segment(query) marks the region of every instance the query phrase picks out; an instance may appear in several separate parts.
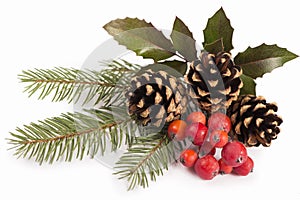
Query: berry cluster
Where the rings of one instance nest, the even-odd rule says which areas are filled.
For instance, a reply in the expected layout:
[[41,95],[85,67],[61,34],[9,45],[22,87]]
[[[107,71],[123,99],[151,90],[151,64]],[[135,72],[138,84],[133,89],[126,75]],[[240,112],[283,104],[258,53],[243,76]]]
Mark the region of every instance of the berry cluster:
[[[231,122],[228,116],[220,112],[214,113],[207,120],[205,115],[201,112],[194,112],[189,114],[185,121],[183,120],[175,120],[168,125],[168,137],[171,139],[182,140],[186,138],[190,138],[193,144],[190,148],[183,151],[180,156],[180,162],[185,166],[190,168],[193,167],[197,175],[203,179],[210,180],[214,178],[218,174],[228,174],[232,173],[244,176],[248,175],[253,169],[254,164],[252,159],[248,156],[246,148],[243,144],[237,141],[231,141],[228,135],[231,129]],[[221,157],[218,161],[215,157],[216,148],[222,148],[221,153]]]

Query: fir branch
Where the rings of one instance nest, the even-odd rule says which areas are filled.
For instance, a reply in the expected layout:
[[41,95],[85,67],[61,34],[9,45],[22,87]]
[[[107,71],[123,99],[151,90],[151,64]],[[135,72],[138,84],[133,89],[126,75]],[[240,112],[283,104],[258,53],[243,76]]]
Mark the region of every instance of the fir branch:
[[85,104],[92,101],[95,105],[101,101],[107,106],[110,100],[115,89],[123,90],[126,85],[122,84],[118,84],[119,79],[129,72],[133,72],[139,69],[139,65],[132,64],[123,60],[114,60],[110,62],[101,63],[107,67],[100,71],[90,70],[79,70],[70,68],[57,67],[53,69],[37,69],[24,71],[19,75],[20,81],[28,84],[25,88],[25,92],[29,93],[29,97],[36,93],[39,93],[39,99],[43,99],[52,94],[52,101],[61,101],[66,100],[69,102],[73,101],[77,102],[80,100]]
[[154,181],[156,180],[156,176],[163,175],[163,169],[168,169],[168,164],[172,161],[173,157],[173,145],[170,145],[169,141],[166,135],[158,134],[150,135],[145,137],[141,137],[137,138],[135,142],[124,154],[116,164],[115,169],[118,171],[114,174],[119,176],[119,179],[123,179],[126,178],[129,183],[128,190],[132,190],[137,186],[148,187],[148,179]]
[[[128,143],[133,142],[131,133],[135,133],[135,126],[132,125],[133,122],[128,117],[117,121],[114,118],[110,108],[104,108],[99,108],[93,117],[87,114],[75,113],[62,114],[61,116],[47,119],[29,125],[25,125],[24,128],[17,128],[15,133],[11,133],[12,138],[8,139],[13,148],[10,149],[15,149],[15,155],[19,157],[35,158],[35,160],[41,164],[44,162],[52,163],[61,159],[65,159],[65,161],[71,161],[74,157],[81,160],[86,155],[91,155],[92,159],[99,151],[103,154],[106,150],[107,139],[111,144],[111,151],[114,151],[119,148],[125,140]],[[124,140],[124,134],[126,139]]]

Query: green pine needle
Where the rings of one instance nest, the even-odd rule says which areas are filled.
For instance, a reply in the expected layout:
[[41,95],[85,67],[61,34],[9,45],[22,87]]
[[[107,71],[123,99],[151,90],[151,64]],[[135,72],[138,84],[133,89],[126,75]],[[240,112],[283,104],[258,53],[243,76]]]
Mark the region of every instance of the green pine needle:
[[81,101],[85,104],[93,101],[94,105],[101,101],[106,105],[107,105],[115,92],[113,91],[118,89],[122,91],[126,85],[118,84],[118,81],[123,77],[125,73],[133,72],[141,68],[139,65],[132,64],[123,60],[115,60],[106,63],[102,63],[107,67],[100,71],[90,70],[81,70],[58,67],[51,69],[37,69],[24,71],[19,76],[21,82],[29,84],[25,88],[25,92],[27,92],[30,98],[34,94],[38,93],[38,99],[44,99],[52,94],[52,101],[61,101],[65,100],[69,102],[75,102]]
[[66,161],[70,161],[74,158],[82,160],[85,155],[89,155],[93,158],[98,152],[103,153],[106,151],[106,147],[107,139],[111,144],[111,151],[114,151],[119,148],[122,144],[126,143],[130,145],[133,136],[129,134],[135,132],[135,126],[131,125],[134,123],[128,117],[123,120],[115,121],[110,108],[103,107],[97,110],[93,118],[90,114],[72,113],[67,113],[57,117],[46,119],[37,123],[32,123],[21,128],[17,128],[15,133],[11,133],[11,138],[8,140],[12,147],[15,151],[15,155],[19,157],[29,158],[29,159],[33,158],[41,164],[44,162],[52,163],[61,159]]

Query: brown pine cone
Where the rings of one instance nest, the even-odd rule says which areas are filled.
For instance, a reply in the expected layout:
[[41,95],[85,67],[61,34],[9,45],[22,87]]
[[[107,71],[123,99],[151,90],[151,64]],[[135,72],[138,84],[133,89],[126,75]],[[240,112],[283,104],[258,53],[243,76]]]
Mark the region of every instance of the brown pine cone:
[[278,116],[275,112],[279,109],[275,103],[266,103],[265,97],[250,95],[241,95],[237,101],[233,102],[227,111],[227,115],[231,118],[232,124],[232,128],[231,137],[238,140],[242,142],[247,146],[258,146],[261,144],[264,146],[270,146],[272,140],[276,139],[280,131],[279,127],[282,122],[282,118]]
[[241,67],[235,65],[231,58],[231,54],[224,52],[220,52],[217,54],[210,54],[206,52],[202,52],[199,59],[192,62],[187,73],[185,77],[186,82],[189,83],[189,87],[188,91],[191,97],[197,101],[201,109],[209,112],[213,112],[217,111],[221,109],[227,109],[231,105],[232,101],[237,99],[240,89],[243,85],[242,81],[240,78],[242,71]]
[[187,99],[185,92],[185,88],[183,84],[174,77],[169,75],[164,71],[153,72],[152,70],[146,70],[142,75],[134,77],[131,82],[131,86],[125,95],[128,99],[128,112],[139,124],[152,126],[159,127],[163,125],[167,122],[170,122],[176,119],[179,119],[181,115],[186,109]]

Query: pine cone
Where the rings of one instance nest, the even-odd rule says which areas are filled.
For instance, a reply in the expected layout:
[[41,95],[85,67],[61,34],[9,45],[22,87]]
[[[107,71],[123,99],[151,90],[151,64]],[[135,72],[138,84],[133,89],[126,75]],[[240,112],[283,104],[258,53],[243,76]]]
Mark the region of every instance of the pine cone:
[[242,142],[247,146],[258,146],[261,144],[264,146],[270,146],[272,140],[276,139],[280,131],[278,126],[283,122],[281,118],[275,114],[278,108],[275,103],[266,103],[265,97],[250,95],[241,95],[237,101],[233,102],[229,109],[227,111],[228,116],[231,118],[232,124],[232,129],[231,136],[236,139]]
[[231,54],[224,52],[219,52],[217,55],[204,52],[200,54],[200,59],[192,62],[190,66],[187,74],[185,77],[186,82],[190,84],[188,91],[191,97],[197,101],[201,109],[210,112],[214,112],[221,109],[227,109],[231,105],[232,101],[237,99],[240,89],[244,85],[239,77],[242,73],[241,67],[235,65],[231,59]]
[[185,111],[187,102],[187,98],[185,92],[184,85],[178,81],[175,77],[169,75],[164,71],[153,72],[152,70],[146,70],[142,75],[134,77],[131,82],[131,87],[126,94],[126,96],[129,100],[128,109],[129,115],[131,115],[139,124],[152,126],[159,127],[165,124],[165,122],[169,122],[180,118],[181,114]]

